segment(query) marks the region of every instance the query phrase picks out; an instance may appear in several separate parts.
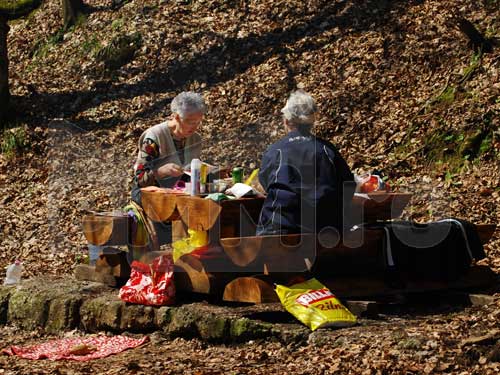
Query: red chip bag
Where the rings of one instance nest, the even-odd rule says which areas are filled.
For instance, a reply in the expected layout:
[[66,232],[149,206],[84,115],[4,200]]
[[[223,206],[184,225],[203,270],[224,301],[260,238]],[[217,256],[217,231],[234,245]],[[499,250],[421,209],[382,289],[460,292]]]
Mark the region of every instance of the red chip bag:
[[131,267],[131,275],[125,286],[120,289],[119,296],[123,301],[137,304],[158,306],[165,305],[170,305],[174,303],[175,297],[175,287],[173,277],[174,266],[171,257],[164,255],[154,259],[151,265],[146,264],[136,261],[132,262]]

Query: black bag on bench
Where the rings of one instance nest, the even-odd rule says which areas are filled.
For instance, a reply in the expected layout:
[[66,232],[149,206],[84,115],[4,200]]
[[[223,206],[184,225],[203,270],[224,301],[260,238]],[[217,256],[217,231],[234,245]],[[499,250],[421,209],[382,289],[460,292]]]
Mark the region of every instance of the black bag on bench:
[[485,258],[484,250],[474,225],[462,220],[452,219],[447,219],[425,224],[400,221],[374,224],[367,226],[381,228],[385,231],[384,252],[388,274],[393,281],[403,282],[410,280],[446,281],[456,280],[464,275],[474,260],[479,260]]

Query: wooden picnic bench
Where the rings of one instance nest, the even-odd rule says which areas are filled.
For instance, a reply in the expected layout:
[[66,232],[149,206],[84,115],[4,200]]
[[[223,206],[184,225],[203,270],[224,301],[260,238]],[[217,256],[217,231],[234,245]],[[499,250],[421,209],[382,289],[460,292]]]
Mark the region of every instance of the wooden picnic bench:
[[[264,302],[276,299],[271,282],[288,280],[295,275],[304,274],[318,276],[321,280],[337,288],[336,293],[340,295],[358,296],[366,293],[383,294],[402,291],[386,286],[383,279],[383,255],[381,249],[384,234],[382,230],[364,229],[342,234],[331,232],[323,233],[318,236],[313,234],[278,236],[254,236],[255,230],[264,198],[254,197],[217,202],[207,199],[180,194],[173,194],[161,189],[154,191],[142,191],[142,200],[144,211],[155,222],[173,222],[173,241],[187,236],[187,229],[209,231],[209,255],[197,257],[190,254],[183,255],[175,264],[175,279],[177,290],[218,295],[229,301],[252,302]],[[399,218],[412,197],[410,193],[374,193],[365,195],[355,195],[352,202],[351,219],[355,222],[369,222]],[[110,244],[129,237],[113,233],[124,229],[127,217],[111,216],[105,219],[101,217],[89,217],[85,219],[86,238],[92,243],[96,242]],[[491,282],[491,275],[484,272],[471,271],[472,281],[467,279],[461,283],[478,284]],[[478,225],[477,229],[482,242],[486,244],[495,230],[495,225]],[[426,288],[445,288],[446,284],[434,283]],[[418,284],[407,286],[405,290],[419,290]],[[148,254],[147,260],[160,254]],[[331,284],[333,275],[335,275],[335,284]]]

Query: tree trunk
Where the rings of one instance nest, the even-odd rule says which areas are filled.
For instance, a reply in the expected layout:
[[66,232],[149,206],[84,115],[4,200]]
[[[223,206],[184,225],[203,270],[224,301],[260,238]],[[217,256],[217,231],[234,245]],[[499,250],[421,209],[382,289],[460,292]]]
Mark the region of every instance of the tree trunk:
[[82,0],[62,0],[62,7],[63,25],[65,29],[75,24],[77,20],[78,16],[84,12],[84,4]]
[[9,64],[7,50],[7,36],[9,29],[6,18],[0,16],[0,121],[2,121],[6,114],[8,110],[8,106],[10,97],[9,89],[8,74],[8,66]]

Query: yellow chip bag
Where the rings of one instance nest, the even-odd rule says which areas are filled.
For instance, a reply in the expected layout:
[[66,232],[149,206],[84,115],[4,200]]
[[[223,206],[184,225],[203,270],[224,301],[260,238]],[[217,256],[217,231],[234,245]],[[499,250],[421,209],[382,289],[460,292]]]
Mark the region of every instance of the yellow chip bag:
[[289,287],[281,285],[277,285],[276,292],[284,308],[313,331],[319,328],[328,327],[345,327],[354,325],[356,322],[356,317],[345,307],[340,302],[332,293],[332,292],[317,280],[313,278],[309,280]]
[[204,246],[208,244],[208,235],[207,231],[199,231],[188,229],[188,233],[189,237],[176,241],[172,243],[173,251],[173,259],[175,263],[182,255],[190,253],[200,247]]

